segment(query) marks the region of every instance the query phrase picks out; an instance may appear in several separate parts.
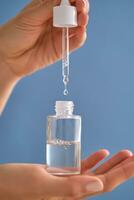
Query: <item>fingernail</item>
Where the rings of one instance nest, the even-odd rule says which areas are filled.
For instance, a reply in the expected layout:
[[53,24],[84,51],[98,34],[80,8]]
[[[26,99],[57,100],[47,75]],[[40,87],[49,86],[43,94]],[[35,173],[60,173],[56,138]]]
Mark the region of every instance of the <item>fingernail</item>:
[[87,192],[93,193],[102,191],[103,189],[103,184],[101,182],[97,181],[93,181],[89,183],[88,183],[86,187]]
[[121,150],[127,152],[131,157],[133,155],[132,151],[131,151],[127,149],[125,150]]

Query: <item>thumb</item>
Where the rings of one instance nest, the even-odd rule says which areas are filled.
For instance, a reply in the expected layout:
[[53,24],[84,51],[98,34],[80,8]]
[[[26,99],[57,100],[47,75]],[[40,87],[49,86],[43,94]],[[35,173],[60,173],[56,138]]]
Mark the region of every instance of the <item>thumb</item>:
[[[62,177],[50,176],[49,183],[49,187],[47,193],[50,193],[47,195],[58,197],[68,197],[73,199],[73,200],[75,199],[94,195],[103,191],[103,184],[99,178],[97,178],[90,176],[84,175],[80,175],[78,176]],[[46,190],[46,186],[44,186],[45,188]]]

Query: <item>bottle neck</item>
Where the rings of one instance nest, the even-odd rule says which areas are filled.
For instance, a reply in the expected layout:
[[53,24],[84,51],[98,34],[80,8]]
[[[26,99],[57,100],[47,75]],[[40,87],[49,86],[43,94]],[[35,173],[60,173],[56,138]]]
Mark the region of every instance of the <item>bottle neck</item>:
[[61,0],[61,4],[59,5],[70,5],[70,4],[69,0]]
[[57,117],[58,116],[67,116],[70,115],[68,116],[73,115],[74,105],[72,101],[56,101],[55,109]]

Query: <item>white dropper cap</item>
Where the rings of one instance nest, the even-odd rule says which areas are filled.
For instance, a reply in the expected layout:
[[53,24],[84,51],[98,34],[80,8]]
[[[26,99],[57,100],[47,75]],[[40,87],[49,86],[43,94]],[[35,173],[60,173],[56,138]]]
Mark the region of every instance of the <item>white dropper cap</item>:
[[77,25],[77,11],[76,7],[72,6],[71,5],[69,1],[70,0],[61,0],[61,2],[60,6],[58,6],[54,7],[53,12],[53,26],[58,27],[68,27],[68,28],[72,27],[76,27]]

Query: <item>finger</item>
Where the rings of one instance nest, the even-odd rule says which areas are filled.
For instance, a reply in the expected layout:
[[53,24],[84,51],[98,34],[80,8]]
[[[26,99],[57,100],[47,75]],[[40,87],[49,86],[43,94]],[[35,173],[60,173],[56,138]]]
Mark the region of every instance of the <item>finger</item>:
[[69,1],[73,3],[73,5],[75,5],[77,9],[78,12],[81,12],[88,13],[90,8],[89,1],[87,0],[78,0],[74,1]]
[[102,181],[104,185],[104,192],[112,191],[115,188],[119,185],[131,178],[134,177],[134,162],[130,162],[132,163],[128,163],[116,169],[112,170],[107,173],[103,175],[98,176]]
[[78,27],[77,29],[77,33],[76,31],[74,36],[70,38],[70,50],[71,52],[75,50],[76,49],[80,48],[85,43],[87,36],[86,28],[84,27]]
[[81,26],[86,26],[88,23],[89,18],[87,14],[81,13],[78,15],[78,25]]
[[99,162],[105,158],[109,155],[109,151],[107,150],[104,149],[100,150],[94,153],[84,160],[82,162],[82,172],[88,170],[92,168],[97,164],[99,163],[97,162]]
[[124,164],[129,163],[133,161],[134,161],[134,155],[132,155],[132,156],[123,161],[117,165],[113,168],[111,169],[115,169],[120,167]]
[[105,173],[110,170],[115,166],[117,165],[128,158],[132,156],[132,152],[127,150],[123,150],[121,151],[115,155],[105,163],[100,166],[95,170],[94,171],[95,174],[101,174]]
[[[74,200],[80,198],[81,198],[86,195],[87,196],[89,196],[97,193],[103,190],[103,185],[99,178],[82,175],[78,176],[62,177],[58,177],[50,175],[49,178],[50,179],[46,182],[49,184],[45,185],[44,186],[44,195],[59,197],[64,197],[68,198],[69,197],[73,199]],[[47,187],[47,192],[46,189],[46,185]]]

